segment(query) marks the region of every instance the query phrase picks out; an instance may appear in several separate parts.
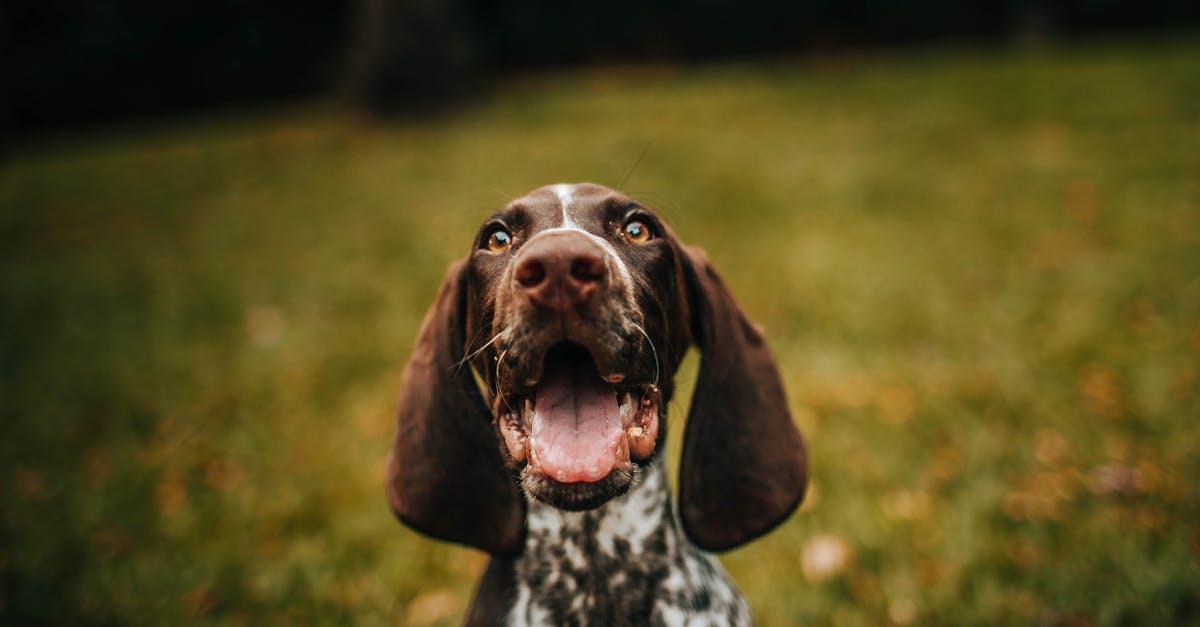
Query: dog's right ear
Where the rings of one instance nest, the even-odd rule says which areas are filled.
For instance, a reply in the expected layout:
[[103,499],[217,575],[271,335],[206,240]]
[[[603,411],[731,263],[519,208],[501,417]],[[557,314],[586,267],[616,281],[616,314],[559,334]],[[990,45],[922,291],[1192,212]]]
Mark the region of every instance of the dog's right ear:
[[692,336],[703,353],[682,446],[679,507],[681,522],[690,539],[703,550],[722,551],[737,547],[765,534],[786,519],[803,499],[807,484],[807,453],[804,441],[790,414],[783,382],[761,329],[750,322],[701,249],[678,245],[692,319]]
[[452,265],[424,319],[403,378],[396,434],[387,468],[386,486],[389,503],[397,518],[414,529],[435,538],[465,544],[499,556],[513,556],[523,548],[525,509],[516,484],[504,466],[492,418],[474,381],[468,364],[464,364],[467,278],[467,262],[460,261]]

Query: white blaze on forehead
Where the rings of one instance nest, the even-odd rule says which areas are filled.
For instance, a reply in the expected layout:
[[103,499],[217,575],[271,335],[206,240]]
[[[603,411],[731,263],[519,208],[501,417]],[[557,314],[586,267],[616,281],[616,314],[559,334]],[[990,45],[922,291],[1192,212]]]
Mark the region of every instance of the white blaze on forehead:
[[578,225],[570,218],[569,211],[573,198],[574,185],[566,184],[557,184],[553,186],[553,190],[560,203],[562,218],[562,222],[561,226],[564,228],[578,228]]

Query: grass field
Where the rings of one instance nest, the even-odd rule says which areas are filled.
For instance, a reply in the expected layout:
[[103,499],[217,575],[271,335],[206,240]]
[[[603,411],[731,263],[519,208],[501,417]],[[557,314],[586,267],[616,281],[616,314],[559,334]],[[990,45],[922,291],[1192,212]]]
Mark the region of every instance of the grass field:
[[[619,70],[548,76],[509,84],[475,107],[421,123],[369,124],[323,107],[130,127],[17,148],[0,168],[0,496],[1,623],[446,624],[455,621],[485,560],[477,553],[422,539],[392,521],[380,488],[395,393],[412,337],[447,263],[466,252],[476,223],[504,201],[544,182],[590,180],[619,186],[648,144],[647,154],[622,187],[662,212],[686,241],[703,245],[749,312],[769,330],[798,420],[812,443],[813,491],[803,511],[770,537],[723,557],[762,624],[1156,625],[1200,622],[1200,42],[1177,40],[1017,52],[929,51],[700,68]],[[686,394],[671,413],[682,420]]]

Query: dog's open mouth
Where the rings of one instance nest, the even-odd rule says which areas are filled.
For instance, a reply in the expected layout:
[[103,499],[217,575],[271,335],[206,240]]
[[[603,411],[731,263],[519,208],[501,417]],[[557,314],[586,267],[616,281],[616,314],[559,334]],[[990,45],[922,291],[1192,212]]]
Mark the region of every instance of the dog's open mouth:
[[659,427],[659,392],[655,385],[624,385],[602,379],[589,352],[577,343],[563,342],[551,348],[545,355],[541,379],[526,392],[507,396],[498,411],[499,428],[509,453],[516,462],[526,462],[526,480],[530,474],[561,484],[596,484],[617,473],[629,473],[634,461],[647,459],[654,453]]

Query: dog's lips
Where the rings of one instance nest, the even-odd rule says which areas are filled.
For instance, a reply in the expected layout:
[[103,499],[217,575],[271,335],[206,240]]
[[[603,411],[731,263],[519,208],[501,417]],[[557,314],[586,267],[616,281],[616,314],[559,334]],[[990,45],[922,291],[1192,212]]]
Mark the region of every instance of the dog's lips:
[[658,433],[658,389],[652,385],[616,387],[623,377],[599,376],[589,353],[578,345],[564,344],[551,349],[546,355],[542,375],[529,394],[506,404],[498,414],[499,429],[512,460],[527,463],[532,471],[564,484],[600,482],[616,469],[629,469],[633,460],[645,459],[653,455]]

